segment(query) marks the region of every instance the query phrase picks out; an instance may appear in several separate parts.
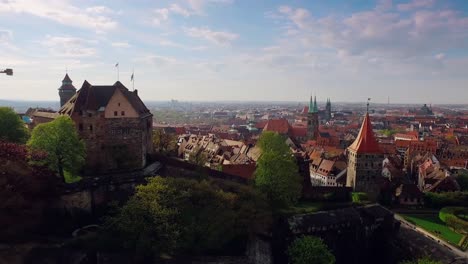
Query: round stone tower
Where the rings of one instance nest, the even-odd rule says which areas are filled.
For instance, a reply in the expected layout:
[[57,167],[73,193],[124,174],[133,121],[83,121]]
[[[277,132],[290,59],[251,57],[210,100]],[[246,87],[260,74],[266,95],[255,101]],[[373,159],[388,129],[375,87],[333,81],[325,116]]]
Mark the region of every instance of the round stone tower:
[[62,81],[62,85],[59,89],[60,103],[61,108],[72,96],[76,94],[76,90],[78,90],[73,86],[72,81],[68,75],[67,73]]

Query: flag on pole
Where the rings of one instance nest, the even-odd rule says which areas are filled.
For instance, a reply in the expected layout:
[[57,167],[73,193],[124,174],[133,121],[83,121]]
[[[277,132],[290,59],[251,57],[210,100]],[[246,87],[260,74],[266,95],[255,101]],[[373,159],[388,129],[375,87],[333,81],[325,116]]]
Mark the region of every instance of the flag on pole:
[[134,79],[134,73],[132,73],[131,77],[131,81],[135,80]]
[[115,67],[118,67],[119,65],[119,63],[117,63],[116,62]]

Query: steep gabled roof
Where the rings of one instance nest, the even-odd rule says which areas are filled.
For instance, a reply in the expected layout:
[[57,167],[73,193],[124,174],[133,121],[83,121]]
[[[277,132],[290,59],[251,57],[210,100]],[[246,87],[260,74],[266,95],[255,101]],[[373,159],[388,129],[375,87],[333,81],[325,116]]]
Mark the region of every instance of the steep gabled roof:
[[348,149],[358,153],[382,153],[382,152],[374,136],[370,119],[368,112],[366,114],[359,133],[352,145],[348,147]]
[[98,111],[101,107],[105,108],[117,89],[122,93],[134,108],[137,113],[141,116],[146,114],[150,114],[149,110],[146,107],[139,97],[136,90],[133,92],[128,90],[123,84],[118,81],[113,85],[98,86],[94,86],[85,80],[81,88],[59,111],[60,114],[66,114],[71,115],[71,113],[76,112],[89,110],[94,111]]

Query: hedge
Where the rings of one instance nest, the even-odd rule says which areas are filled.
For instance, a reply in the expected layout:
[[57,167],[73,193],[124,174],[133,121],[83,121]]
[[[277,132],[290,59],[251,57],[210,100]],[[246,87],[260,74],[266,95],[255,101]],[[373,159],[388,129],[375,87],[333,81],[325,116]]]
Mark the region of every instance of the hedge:
[[468,222],[458,217],[457,214],[468,214],[468,208],[460,207],[445,207],[440,210],[439,215],[440,220],[447,224],[450,227],[460,232],[465,234],[468,233]]

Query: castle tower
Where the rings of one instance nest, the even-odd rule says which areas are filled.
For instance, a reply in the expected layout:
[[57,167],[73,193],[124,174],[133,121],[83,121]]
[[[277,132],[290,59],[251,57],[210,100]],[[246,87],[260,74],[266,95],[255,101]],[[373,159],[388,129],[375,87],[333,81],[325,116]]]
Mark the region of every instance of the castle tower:
[[325,112],[327,122],[328,121],[332,119],[332,117],[331,112],[332,114],[331,103],[330,98],[328,98],[326,103],[326,107]]
[[380,184],[383,158],[383,154],[375,138],[373,133],[371,121],[368,113],[366,113],[360,132],[353,144],[348,147],[348,152],[347,187],[352,187],[355,192],[366,192],[371,200],[376,200],[380,191]]
[[62,85],[59,89],[60,103],[61,108],[76,92],[76,88],[73,86],[72,81],[68,75],[67,73],[62,81]]
[[318,109],[316,100],[316,96],[312,102],[312,95],[310,98],[308,114],[307,115],[307,135],[308,139],[317,139],[317,138],[319,131],[319,126]]

